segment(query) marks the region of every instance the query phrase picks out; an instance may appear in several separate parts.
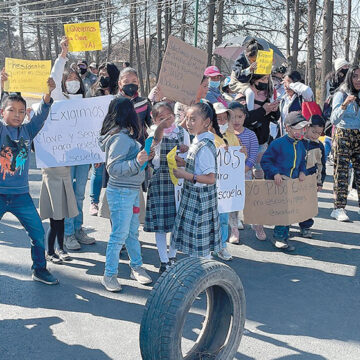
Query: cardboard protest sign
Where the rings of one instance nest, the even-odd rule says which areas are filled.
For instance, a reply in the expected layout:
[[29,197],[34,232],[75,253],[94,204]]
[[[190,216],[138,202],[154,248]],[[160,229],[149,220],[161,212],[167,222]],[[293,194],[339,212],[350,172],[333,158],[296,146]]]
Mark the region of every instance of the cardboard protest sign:
[[259,50],[257,56],[256,60],[257,64],[257,68],[254,73],[255,74],[267,75],[272,73],[271,72],[273,63],[273,49],[270,49],[270,51],[267,51]]
[[194,101],[207,64],[207,54],[203,51],[185,43],[176,37],[170,36],[168,40],[166,51],[162,63],[161,72],[160,70],[158,85],[164,95],[169,98],[187,105],[191,105]]
[[244,209],[245,197],[245,154],[240,152],[241,147],[239,146],[228,147],[228,151],[224,148],[218,148],[217,151],[218,176],[217,181],[218,207],[219,213],[227,213]]
[[248,224],[275,225],[289,225],[303,221],[316,216],[318,212],[317,195],[317,184],[316,175],[306,176],[306,181],[301,182],[297,179],[284,180],[282,184],[277,186],[273,180],[258,180],[246,181],[246,198],[244,212],[244,222]]
[[102,50],[102,43],[101,38],[100,27],[99,22],[89,22],[85,23],[69,24],[64,24],[64,28],[65,34],[69,41],[69,51],[74,52],[91,51]]
[[47,93],[47,80],[49,77],[51,70],[51,60],[45,60],[41,61],[35,60],[25,60],[9,58],[5,58],[5,71],[9,76],[8,81],[6,81],[4,85],[4,91],[13,92]]
[[84,99],[83,98],[66,100],[55,102],[52,106],[48,117],[42,129],[34,140],[37,167],[42,168],[88,164],[104,162],[105,156],[98,144],[98,139],[103,121],[107,113],[109,104],[113,97],[112,95]]
[[177,169],[177,166],[175,158],[177,149],[177,146],[175,146],[167,155],[167,160],[169,168],[170,177],[172,182],[175,186],[178,185],[178,180],[175,176],[173,172],[174,169]]

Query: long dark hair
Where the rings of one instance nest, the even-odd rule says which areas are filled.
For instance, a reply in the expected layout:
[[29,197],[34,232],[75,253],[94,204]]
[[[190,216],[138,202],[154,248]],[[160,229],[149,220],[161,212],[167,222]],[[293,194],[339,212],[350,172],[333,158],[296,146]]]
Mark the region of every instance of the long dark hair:
[[231,110],[238,109],[242,111],[245,115],[245,121],[249,116],[249,114],[246,106],[236,101],[232,101],[228,106],[228,109]]
[[360,69],[360,66],[351,66],[348,71],[344,81],[342,89],[348,94],[357,96],[359,92],[359,90],[357,90],[354,88],[352,79],[353,75],[356,70]]
[[71,68],[69,69],[64,71],[61,84],[62,88],[62,92],[66,95],[69,94],[66,88],[66,86],[65,84],[70,74],[75,73],[78,81],[80,82],[80,88],[76,94],[81,94],[84,98],[85,96],[85,88],[82,80],[78,72],[71,69]]
[[195,104],[190,107],[197,110],[198,110],[200,114],[204,120],[208,118],[211,120],[211,124],[215,132],[215,134],[219,136],[224,141],[227,146],[228,142],[220,131],[219,125],[217,120],[217,116],[213,106],[211,103],[204,99],[202,99],[201,102]]
[[121,129],[128,129],[130,132],[130,136],[134,139],[138,139],[141,134],[141,130],[138,117],[133,105],[131,101],[124,97],[117,97],[111,101],[109,105],[108,112],[104,119],[100,134],[103,135],[107,134],[108,132],[118,126]]
[[[120,72],[116,65],[112,63],[106,62],[100,65],[98,69],[100,74],[101,69],[105,69],[108,73],[110,82],[109,84],[109,88],[110,94],[115,95],[118,93],[118,81]],[[101,87],[100,80],[100,76],[98,76],[97,80],[94,84],[91,89],[93,97],[94,96],[100,96],[105,94],[104,90]]]
[[[273,84],[270,77],[268,79],[267,93],[267,97],[270,99],[272,96],[274,91],[273,88]],[[266,77],[266,75],[254,74],[250,80],[250,85],[254,85],[255,81],[259,80],[264,77]]]
[[254,38],[250,38],[246,43],[245,45],[246,47],[246,55],[249,57],[253,57],[257,55],[258,50],[263,50],[263,46],[257,42],[258,41]]

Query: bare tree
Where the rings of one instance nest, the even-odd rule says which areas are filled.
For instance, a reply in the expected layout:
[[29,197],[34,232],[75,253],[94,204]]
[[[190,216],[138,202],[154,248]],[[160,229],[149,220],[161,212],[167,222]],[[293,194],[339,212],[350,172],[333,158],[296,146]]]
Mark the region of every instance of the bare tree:
[[134,32],[135,42],[137,68],[140,85],[140,88],[141,94],[144,94],[144,86],[142,69],[142,65],[140,49],[138,32],[137,17],[137,6],[135,1],[133,4],[133,9],[134,11],[132,15],[133,19]]
[[347,25],[345,43],[345,57],[347,61],[349,61],[350,45],[351,26],[351,20],[352,4],[352,0],[348,0],[347,15]]
[[21,5],[19,8],[19,34],[20,44],[21,54],[23,59],[26,59],[26,54],[24,36],[23,17],[23,10]]
[[294,7],[294,23],[293,36],[292,49],[291,66],[292,70],[296,70],[298,66],[298,61],[299,41],[299,35],[300,15],[300,2],[299,0],[295,0]]
[[321,75],[321,103],[323,104],[326,99],[326,78],[327,74],[331,72],[332,68],[332,63],[333,41],[333,22],[334,4],[334,0],[324,0],[323,19],[323,25],[322,48]]
[[160,72],[162,61],[162,18],[161,20],[162,14],[162,0],[157,0],[157,41],[158,61],[157,72],[156,81],[158,81],[158,79]]
[[129,46],[129,61],[131,66],[133,66],[134,58],[134,25],[133,18],[132,14],[134,13],[134,2],[137,0],[131,0],[130,9],[130,14],[129,18],[130,22],[130,27]]
[[187,0],[182,0],[182,9],[181,26],[181,36],[180,34],[181,40],[185,41],[186,30],[186,26],[187,10]]
[[308,0],[308,26],[307,49],[307,83],[312,89],[316,98],[316,88],[315,77],[316,67],[315,56],[314,35],[315,31],[316,11],[316,0]]
[[214,28],[215,8],[215,1],[217,0],[209,0],[208,7],[208,17],[207,38],[207,46],[208,62],[208,66],[211,65],[212,61],[213,48]]
[[[216,36],[215,43],[214,43],[216,47],[220,45],[222,45],[221,44],[223,40],[223,29],[224,9],[224,0],[219,0],[216,15]],[[215,65],[221,68],[221,57],[217,55],[215,57]]]
[[291,0],[286,0],[286,54],[287,60],[289,64],[291,63],[290,42],[291,38],[290,31],[291,18],[290,17],[291,11],[290,13]]

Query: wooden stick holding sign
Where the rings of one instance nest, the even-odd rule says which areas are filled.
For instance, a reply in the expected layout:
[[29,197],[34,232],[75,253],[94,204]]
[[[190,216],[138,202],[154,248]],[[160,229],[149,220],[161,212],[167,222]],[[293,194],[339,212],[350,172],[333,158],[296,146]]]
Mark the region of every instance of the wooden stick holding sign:
[[191,105],[194,101],[207,64],[207,53],[192,46],[175,37],[170,36],[168,40],[166,51],[162,63],[161,70],[159,76],[158,86],[163,94],[166,94],[167,98],[175,100],[187,105]]
[[100,27],[99,22],[86,22],[88,23],[68,24],[64,24],[64,28],[65,34],[69,41],[69,51],[74,52],[91,51],[102,50],[102,43],[101,38]]

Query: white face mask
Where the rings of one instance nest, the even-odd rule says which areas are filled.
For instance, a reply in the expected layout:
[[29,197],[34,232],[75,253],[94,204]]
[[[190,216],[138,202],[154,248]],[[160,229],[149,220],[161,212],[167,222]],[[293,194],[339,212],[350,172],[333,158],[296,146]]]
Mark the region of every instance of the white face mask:
[[80,82],[77,80],[73,80],[69,81],[66,81],[65,86],[66,84],[66,90],[67,90],[69,94],[75,94],[79,91],[80,87]]
[[225,134],[228,128],[228,123],[221,125],[219,123],[220,132],[223,134]]

